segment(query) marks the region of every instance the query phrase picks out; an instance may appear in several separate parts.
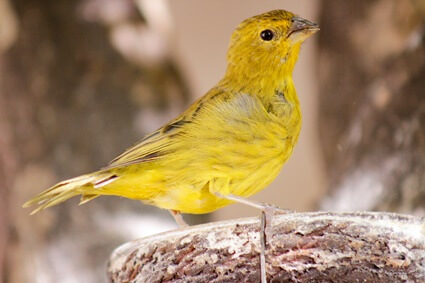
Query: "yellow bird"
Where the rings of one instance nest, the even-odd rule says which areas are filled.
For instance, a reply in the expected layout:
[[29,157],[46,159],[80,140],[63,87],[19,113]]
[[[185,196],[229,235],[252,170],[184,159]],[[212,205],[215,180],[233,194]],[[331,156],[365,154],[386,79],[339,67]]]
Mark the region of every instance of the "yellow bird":
[[234,202],[240,202],[265,210],[266,205],[246,199],[264,188],[276,177],[285,161],[289,158],[297,141],[301,125],[301,112],[292,77],[293,69],[298,57],[301,43],[319,29],[316,24],[296,16],[289,11],[275,10],[249,18],[242,22],[233,33],[227,55],[228,65],[226,73],[221,81],[177,118],[143,139],[98,171],[60,182],[27,202],[23,206],[39,205],[31,214],[60,203],[74,196],[81,195],[80,205],[101,195],[113,195],[141,201],[170,211],[181,226],[185,224],[179,213],[203,214],[211,212]]

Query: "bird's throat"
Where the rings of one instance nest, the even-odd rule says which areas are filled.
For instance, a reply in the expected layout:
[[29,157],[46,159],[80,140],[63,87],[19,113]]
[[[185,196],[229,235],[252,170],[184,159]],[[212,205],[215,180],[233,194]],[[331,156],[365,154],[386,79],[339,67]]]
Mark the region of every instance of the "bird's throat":
[[277,91],[282,91],[288,84],[293,86],[292,77],[292,73],[299,54],[300,45],[298,44],[291,47],[286,53],[281,56],[276,56],[272,58],[267,57],[263,58],[252,58],[248,57],[230,58],[228,67],[225,75],[220,84],[226,87],[226,89],[238,92],[257,94],[264,96],[272,95]]

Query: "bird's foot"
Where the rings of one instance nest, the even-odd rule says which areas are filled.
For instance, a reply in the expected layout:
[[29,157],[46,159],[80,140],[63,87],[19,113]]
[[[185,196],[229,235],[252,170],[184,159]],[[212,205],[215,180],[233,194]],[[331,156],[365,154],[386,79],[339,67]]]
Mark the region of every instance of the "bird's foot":
[[171,214],[181,229],[182,228],[186,228],[190,226],[184,221],[184,220],[180,212],[175,210],[169,210]]

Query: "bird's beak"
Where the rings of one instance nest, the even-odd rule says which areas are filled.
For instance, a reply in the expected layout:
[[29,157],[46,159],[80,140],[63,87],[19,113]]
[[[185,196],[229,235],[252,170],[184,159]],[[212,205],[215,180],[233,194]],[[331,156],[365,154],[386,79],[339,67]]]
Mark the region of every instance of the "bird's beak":
[[291,40],[292,44],[299,43],[305,40],[305,39],[319,30],[319,26],[315,23],[309,21],[305,19],[298,17],[293,17],[291,21],[292,23],[288,31],[288,33],[287,37]]

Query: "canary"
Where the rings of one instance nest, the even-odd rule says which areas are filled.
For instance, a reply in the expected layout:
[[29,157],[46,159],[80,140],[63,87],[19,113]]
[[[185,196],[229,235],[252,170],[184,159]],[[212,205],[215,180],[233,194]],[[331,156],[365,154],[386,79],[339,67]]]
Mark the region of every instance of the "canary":
[[292,78],[293,69],[298,57],[301,43],[318,29],[317,25],[283,10],[275,10],[249,18],[242,22],[233,33],[227,55],[228,67],[222,80],[177,118],[135,144],[98,171],[60,182],[27,202],[23,206],[39,205],[32,213],[60,203],[74,196],[81,195],[80,205],[102,195],[113,195],[138,200],[150,205],[169,210],[180,224],[185,225],[180,213],[202,214],[211,212],[234,202],[239,202],[263,209],[263,204],[246,199],[263,189],[276,177],[285,161],[289,158],[297,141],[301,126],[301,115],[299,102]]

